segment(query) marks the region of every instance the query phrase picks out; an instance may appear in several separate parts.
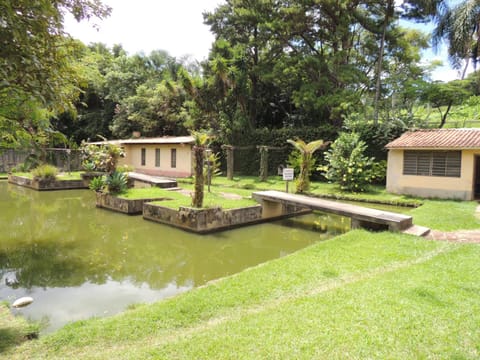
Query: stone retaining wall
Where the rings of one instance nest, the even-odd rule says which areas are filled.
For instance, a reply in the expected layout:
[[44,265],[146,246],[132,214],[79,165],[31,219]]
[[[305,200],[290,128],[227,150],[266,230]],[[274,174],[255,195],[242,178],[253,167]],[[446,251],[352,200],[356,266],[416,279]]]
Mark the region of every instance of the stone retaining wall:
[[197,209],[188,207],[181,207],[177,210],[161,206],[157,204],[145,203],[143,209],[143,218],[149,220],[169,225],[189,231],[197,233],[209,233],[262,222],[302,214],[311,211],[306,209],[290,208],[281,217],[276,217],[266,218],[262,216],[262,206],[258,205],[242,208],[224,210],[220,208]]
[[46,181],[41,179],[32,179],[25,177],[8,174],[8,182],[10,183],[40,191],[60,190],[77,189],[83,189],[87,188],[84,184],[82,180],[56,180],[52,181],[50,180]]
[[164,198],[134,199],[123,199],[106,193],[96,192],[96,207],[108,209],[130,215],[134,215],[141,214],[143,210],[143,206],[145,202],[157,201],[162,200],[167,200]]

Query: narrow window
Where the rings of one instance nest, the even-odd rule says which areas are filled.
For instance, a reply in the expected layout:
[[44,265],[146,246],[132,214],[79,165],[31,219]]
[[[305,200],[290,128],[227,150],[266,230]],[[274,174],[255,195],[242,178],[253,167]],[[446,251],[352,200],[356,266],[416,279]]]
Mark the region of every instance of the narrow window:
[[176,168],[176,149],[171,149],[171,168]]
[[145,166],[146,164],[146,150],[145,148],[141,148],[141,166]]
[[155,165],[156,167],[160,167],[160,149],[158,148],[156,149],[155,150]]

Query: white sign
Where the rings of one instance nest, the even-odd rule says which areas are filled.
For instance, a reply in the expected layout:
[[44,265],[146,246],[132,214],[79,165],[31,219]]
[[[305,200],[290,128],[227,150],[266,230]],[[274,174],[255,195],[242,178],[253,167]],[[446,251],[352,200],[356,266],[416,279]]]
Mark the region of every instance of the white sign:
[[283,180],[286,181],[290,181],[294,179],[294,169],[292,168],[284,168],[283,171]]

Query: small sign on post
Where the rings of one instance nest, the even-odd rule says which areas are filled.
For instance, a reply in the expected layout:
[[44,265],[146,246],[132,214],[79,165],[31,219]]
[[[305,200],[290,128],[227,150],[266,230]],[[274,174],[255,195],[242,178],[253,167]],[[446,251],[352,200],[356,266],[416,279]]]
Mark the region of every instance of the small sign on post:
[[285,180],[286,182],[286,191],[288,194],[288,183],[294,179],[294,169],[292,168],[283,168],[283,172],[282,173],[284,182]]

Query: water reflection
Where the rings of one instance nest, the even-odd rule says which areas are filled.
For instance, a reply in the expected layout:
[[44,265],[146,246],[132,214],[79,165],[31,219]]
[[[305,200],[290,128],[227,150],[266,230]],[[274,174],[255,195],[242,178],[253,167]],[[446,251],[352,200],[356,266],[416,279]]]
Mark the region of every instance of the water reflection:
[[187,233],[174,228],[143,220],[140,215],[133,217],[95,208],[93,192],[83,190],[38,192],[0,181],[0,300],[12,301],[22,296],[31,296],[36,300],[29,307],[16,311],[35,320],[47,319],[48,325],[44,331],[51,331],[70,321],[96,316],[110,315],[122,310],[131,303],[155,301],[206,283],[207,281],[238,272],[246,268],[287,254],[348,229],[345,219],[330,215],[316,214],[284,221],[253,226],[204,236]]

